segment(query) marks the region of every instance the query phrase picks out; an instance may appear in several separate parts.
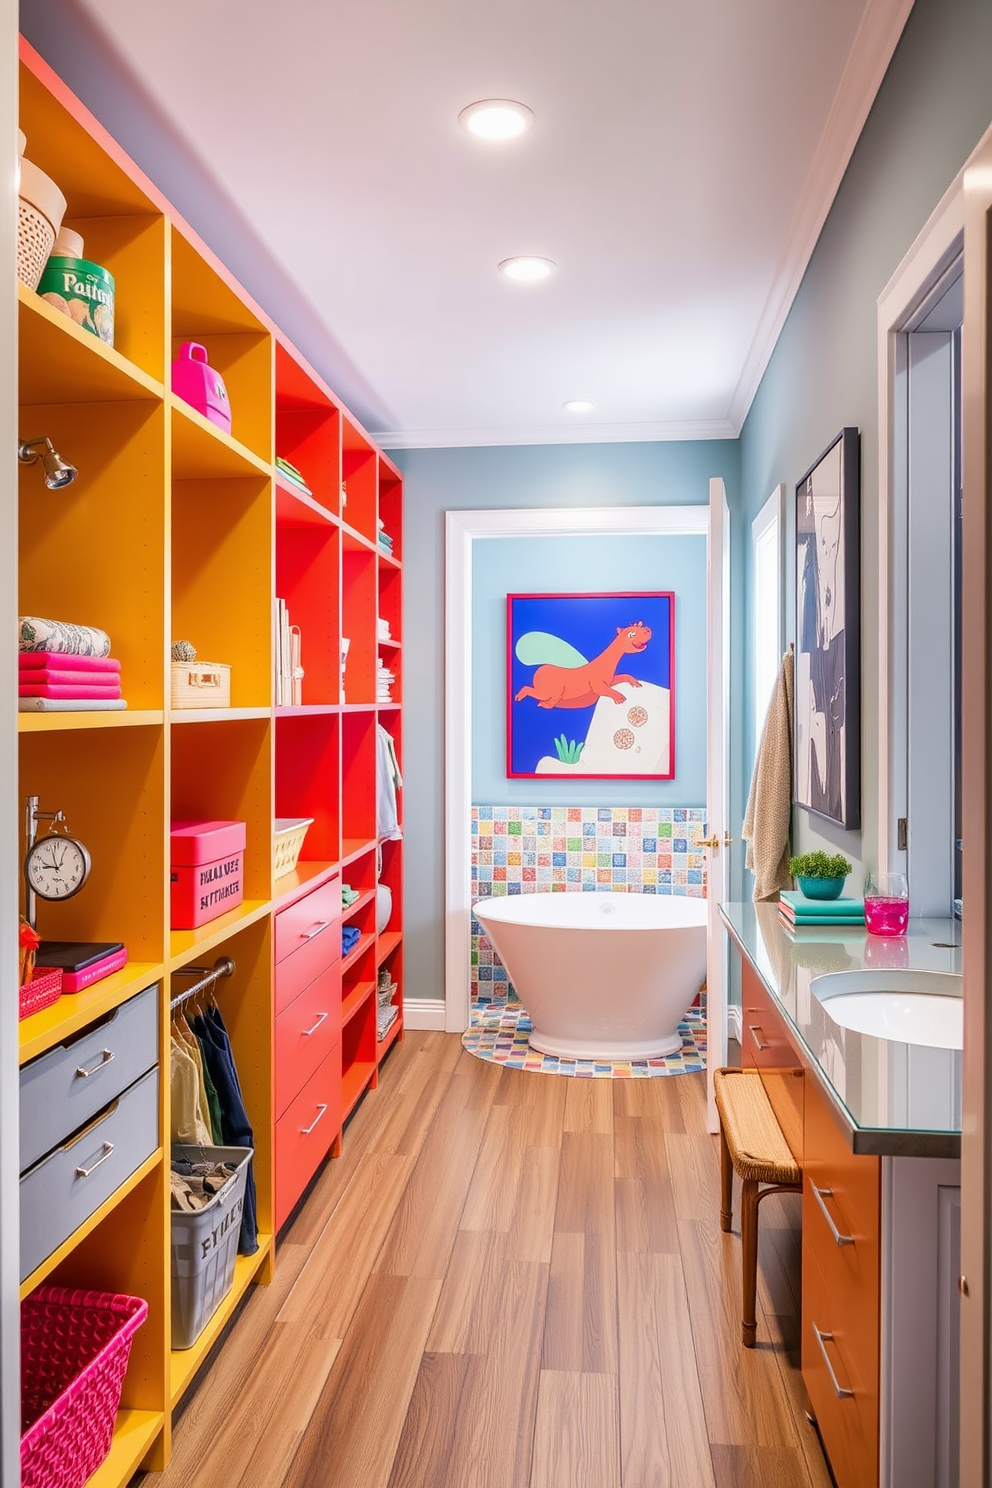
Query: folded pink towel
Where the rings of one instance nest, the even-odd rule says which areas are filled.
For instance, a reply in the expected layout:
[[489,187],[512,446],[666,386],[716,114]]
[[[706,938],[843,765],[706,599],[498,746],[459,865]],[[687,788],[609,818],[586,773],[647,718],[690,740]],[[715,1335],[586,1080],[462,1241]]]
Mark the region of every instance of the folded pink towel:
[[22,667],[19,672],[19,686],[43,686],[49,684],[106,688],[119,688],[121,681],[120,672],[88,672],[62,668],[47,667],[29,670]]
[[33,697],[71,699],[119,699],[121,695],[120,686],[112,687],[96,687],[86,686],[78,684],[63,686],[54,684],[32,685],[19,685],[19,697]]
[[110,672],[119,673],[121,668],[120,661],[115,658],[87,656],[50,652],[39,652],[21,651],[19,655],[19,665],[21,669],[30,670],[51,667],[89,672]]

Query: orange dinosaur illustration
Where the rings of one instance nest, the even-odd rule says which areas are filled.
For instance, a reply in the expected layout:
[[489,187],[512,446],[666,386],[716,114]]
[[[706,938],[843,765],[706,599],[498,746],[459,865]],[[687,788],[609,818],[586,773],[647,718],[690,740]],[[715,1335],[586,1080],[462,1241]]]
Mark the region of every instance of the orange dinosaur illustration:
[[617,703],[623,703],[625,698],[616,685],[623,682],[638,688],[642,685],[638,679],[628,674],[615,672],[624,654],[643,652],[652,636],[651,628],[638,621],[627,627],[618,627],[616,637],[604,651],[590,661],[568,666],[545,664],[538,666],[530,686],[523,687],[514,697],[517,702],[529,697],[535,698],[540,708],[583,708],[593,705],[600,697],[609,697]]

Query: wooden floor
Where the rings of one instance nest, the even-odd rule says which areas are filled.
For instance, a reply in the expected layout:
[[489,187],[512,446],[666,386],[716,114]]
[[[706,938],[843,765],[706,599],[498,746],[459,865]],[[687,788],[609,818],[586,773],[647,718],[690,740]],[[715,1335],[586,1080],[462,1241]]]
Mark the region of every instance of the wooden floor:
[[176,1428],[174,1458],[167,1473],[144,1480],[149,1488],[565,1488],[831,1488],[818,1440],[802,1413],[805,1400],[797,1364],[799,1200],[771,1198],[763,1205],[757,1349],[740,1347],[740,1241],[719,1231],[716,1143],[705,1131],[703,1075],[616,1082],[511,1072],[469,1057],[453,1035],[410,1032],[389,1058],[378,1090],[367,1096],[346,1131],[343,1157],[329,1163],[280,1244],[275,1282],[253,1289]]

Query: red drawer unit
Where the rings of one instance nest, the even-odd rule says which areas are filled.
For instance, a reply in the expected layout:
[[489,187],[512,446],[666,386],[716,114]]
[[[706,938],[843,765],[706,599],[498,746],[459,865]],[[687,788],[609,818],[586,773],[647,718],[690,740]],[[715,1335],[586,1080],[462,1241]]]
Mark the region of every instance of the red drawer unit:
[[275,1125],[276,1189],[275,1205],[277,1230],[284,1224],[322,1161],[340,1137],[342,1120],[341,1046],[338,1042]]
[[340,964],[336,963],[318,977],[309,987],[278,1014],[275,1024],[275,1109],[277,1120],[339,1041],[341,1033],[341,979]]

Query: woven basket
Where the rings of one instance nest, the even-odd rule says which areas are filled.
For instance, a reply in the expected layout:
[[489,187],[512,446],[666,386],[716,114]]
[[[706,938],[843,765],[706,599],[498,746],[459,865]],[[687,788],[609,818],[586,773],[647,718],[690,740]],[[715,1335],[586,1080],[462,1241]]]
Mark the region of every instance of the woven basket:
[[21,1308],[21,1488],[81,1488],[105,1459],[111,1446],[133,1335],[147,1316],[148,1306],[142,1298],[43,1286],[23,1301]]
[[19,987],[19,1020],[22,1020],[58,1001],[61,996],[62,972],[60,968],[39,968],[35,969],[31,981]]
[[193,661],[193,662],[171,662],[171,705],[173,709],[226,708],[231,706],[231,665],[220,663]]
[[29,289],[36,290],[55,242],[67,205],[61,191],[47,175],[29,161],[22,159],[20,163],[19,207],[17,246],[17,278]]
[[294,870],[297,865],[302,847],[308,831],[314,819],[276,819],[274,836],[275,846],[275,859],[274,876],[280,877]]

